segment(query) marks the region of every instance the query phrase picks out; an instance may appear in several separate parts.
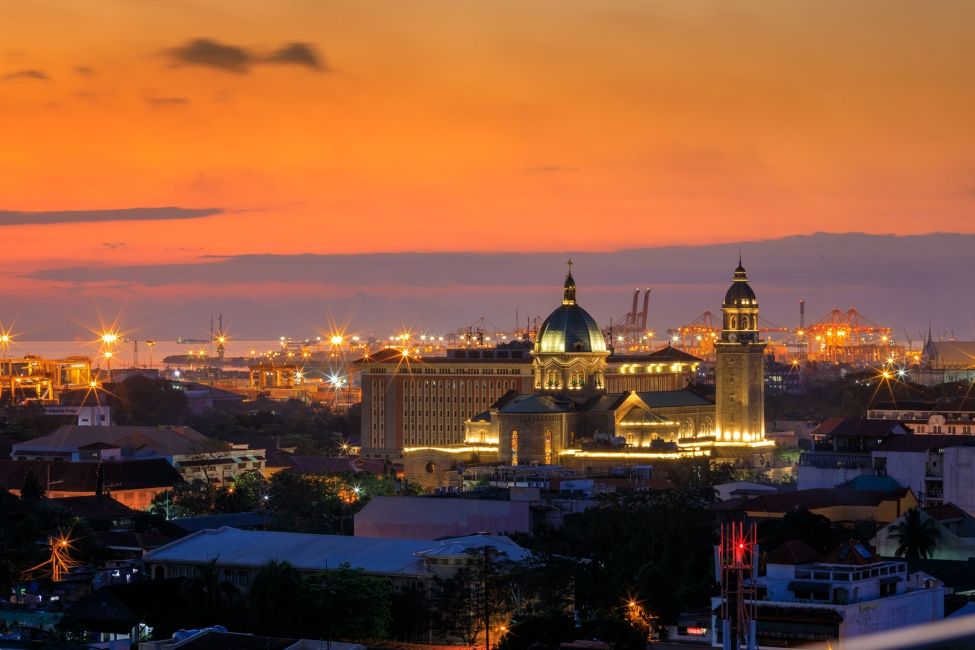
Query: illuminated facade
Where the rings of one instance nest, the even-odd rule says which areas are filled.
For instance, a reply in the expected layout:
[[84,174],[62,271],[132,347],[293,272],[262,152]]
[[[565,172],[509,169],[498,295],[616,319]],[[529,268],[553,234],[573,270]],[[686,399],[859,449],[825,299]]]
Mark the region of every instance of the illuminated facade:
[[765,344],[761,342],[758,330],[759,305],[754,292],[749,285],[746,272],[740,262],[734,273],[733,283],[726,293],[722,307],[723,323],[721,338],[715,345],[716,421],[716,441],[730,443],[752,443],[765,441],[764,412],[764,362]]
[[526,392],[533,386],[529,350],[513,345],[491,349],[450,350],[447,357],[418,358],[413,352],[390,348],[360,359],[355,363],[360,373],[362,396],[361,428],[362,456],[395,459],[401,457],[404,447],[436,447],[464,443],[464,421],[484,411],[509,391]]
[[570,272],[564,283],[562,304],[543,322],[531,353],[529,390],[507,392],[483,411],[465,419],[463,441],[452,445],[404,445],[405,474],[428,488],[443,484],[446,473],[464,464],[494,463],[519,466],[559,464],[587,471],[643,463],[657,459],[707,456],[714,445],[715,413],[714,403],[686,388],[700,361],[696,358],[670,347],[645,355],[613,356],[596,322],[576,301],[576,283]]
[[570,270],[564,284],[562,305],[550,314],[539,330],[533,352],[533,387],[536,393],[577,397],[588,397],[605,392],[608,351],[605,340],[594,319],[576,303],[576,286]]

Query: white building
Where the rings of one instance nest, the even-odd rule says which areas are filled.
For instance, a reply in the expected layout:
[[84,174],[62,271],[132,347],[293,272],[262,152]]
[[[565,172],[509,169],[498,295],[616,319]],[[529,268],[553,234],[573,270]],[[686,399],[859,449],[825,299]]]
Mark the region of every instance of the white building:
[[[758,642],[762,646],[789,646],[838,641],[840,646],[849,639],[865,634],[936,621],[944,618],[944,588],[940,582],[922,573],[908,574],[906,562],[880,559],[864,546],[855,542],[843,543],[824,559],[801,541],[791,541],[767,555],[765,575],[758,578],[757,623]],[[721,627],[715,614],[712,623],[712,646],[720,647],[719,631]],[[712,609],[717,612],[721,604],[721,597],[712,598]]]

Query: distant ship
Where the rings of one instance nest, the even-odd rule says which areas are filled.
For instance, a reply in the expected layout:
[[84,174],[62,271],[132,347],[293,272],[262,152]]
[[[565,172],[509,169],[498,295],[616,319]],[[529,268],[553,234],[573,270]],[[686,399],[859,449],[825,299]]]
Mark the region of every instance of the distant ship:
[[209,340],[205,339],[204,339],[177,337],[176,342],[178,344],[206,344],[210,342]]

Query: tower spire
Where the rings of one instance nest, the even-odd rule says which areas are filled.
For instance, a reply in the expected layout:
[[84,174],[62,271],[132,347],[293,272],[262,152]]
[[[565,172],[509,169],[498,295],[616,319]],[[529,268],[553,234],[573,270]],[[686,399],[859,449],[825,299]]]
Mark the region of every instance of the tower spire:
[[576,298],[576,286],[571,271],[573,264],[572,260],[570,258],[567,263],[568,271],[564,285],[563,305],[570,305],[575,304]]

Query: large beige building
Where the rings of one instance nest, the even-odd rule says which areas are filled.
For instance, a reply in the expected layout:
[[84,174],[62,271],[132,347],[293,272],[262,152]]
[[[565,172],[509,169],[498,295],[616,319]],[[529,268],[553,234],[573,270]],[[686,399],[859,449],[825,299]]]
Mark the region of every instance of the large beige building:
[[485,411],[508,391],[526,392],[532,389],[532,374],[530,350],[516,343],[500,348],[450,350],[447,357],[420,357],[408,350],[386,349],[355,361],[359,369],[362,394],[361,433],[362,456],[395,459],[401,457],[404,447],[449,445],[464,442],[464,421],[477,413]]

